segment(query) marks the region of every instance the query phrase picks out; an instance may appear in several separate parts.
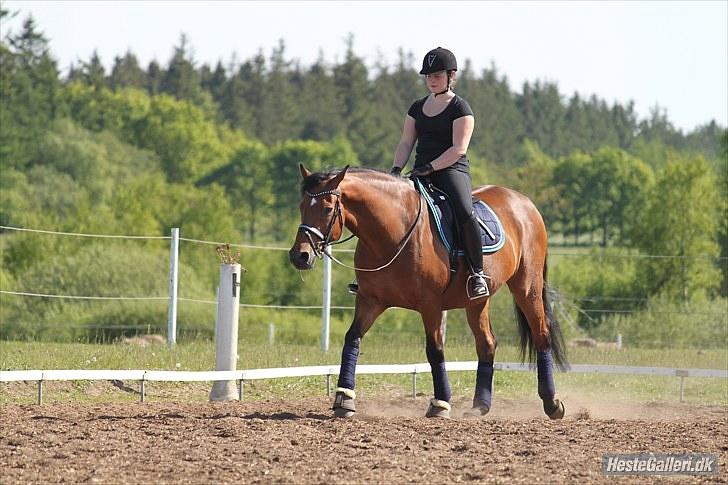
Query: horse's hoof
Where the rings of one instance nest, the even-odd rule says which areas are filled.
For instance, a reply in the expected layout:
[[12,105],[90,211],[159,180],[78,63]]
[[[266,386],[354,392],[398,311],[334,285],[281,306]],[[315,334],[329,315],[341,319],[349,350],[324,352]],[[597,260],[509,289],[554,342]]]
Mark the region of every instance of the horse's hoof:
[[479,405],[481,406],[473,406],[473,408],[465,411],[463,416],[466,418],[478,418],[484,416],[489,413],[489,408],[485,406]]
[[356,411],[355,402],[355,393],[353,390],[342,388],[337,388],[334,403],[332,408],[334,412],[335,417],[348,418],[354,415]]
[[425,416],[429,418],[433,417],[442,418],[450,418],[450,414],[451,408],[450,404],[446,401],[435,399],[431,399],[428,409]]
[[334,408],[334,416],[338,418],[348,418],[352,417],[355,413],[355,411],[352,411],[341,408]]
[[547,409],[544,403],[544,410],[548,417],[553,420],[562,419],[565,414],[565,407],[562,401],[558,399],[554,399],[554,407],[550,409]]

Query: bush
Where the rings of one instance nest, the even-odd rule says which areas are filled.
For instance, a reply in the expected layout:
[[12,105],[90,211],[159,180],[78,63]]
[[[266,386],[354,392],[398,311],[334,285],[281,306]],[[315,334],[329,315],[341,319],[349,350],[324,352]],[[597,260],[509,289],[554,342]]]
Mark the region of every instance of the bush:
[[[3,309],[9,308],[0,315],[0,338],[13,339],[36,339],[61,341],[76,340],[110,340],[123,335],[151,332],[162,332],[166,328],[169,262],[168,250],[155,247],[150,243],[135,241],[116,241],[103,243],[95,242],[79,247],[74,254],[55,253],[44,261],[37,262],[12,278],[3,273],[3,288],[16,291],[73,296],[144,297],[159,297],[164,299],[147,301],[82,300],[73,299],[3,296]],[[205,309],[196,307],[180,312],[178,326],[194,333],[212,335],[214,324],[214,313],[211,321]],[[199,298],[203,296],[214,301],[214,292],[182,261],[180,265],[180,288]],[[11,302],[11,306],[5,307],[6,300]]]
[[655,348],[711,348],[724,349],[728,347],[728,317],[725,312],[728,305],[728,299],[724,298],[686,305],[662,295],[651,299],[643,310],[625,314],[615,314],[605,317],[601,325],[594,330],[592,336],[605,340],[614,340],[617,334],[621,334],[624,346]]

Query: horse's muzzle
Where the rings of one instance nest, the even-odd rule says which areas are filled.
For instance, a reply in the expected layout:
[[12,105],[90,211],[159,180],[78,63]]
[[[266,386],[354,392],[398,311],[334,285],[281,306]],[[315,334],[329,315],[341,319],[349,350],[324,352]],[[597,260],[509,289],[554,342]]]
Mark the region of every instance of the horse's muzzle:
[[310,270],[313,266],[315,259],[313,251],[303,251],[294,247],[289,252],[289,260],[293,266],[300,270]]

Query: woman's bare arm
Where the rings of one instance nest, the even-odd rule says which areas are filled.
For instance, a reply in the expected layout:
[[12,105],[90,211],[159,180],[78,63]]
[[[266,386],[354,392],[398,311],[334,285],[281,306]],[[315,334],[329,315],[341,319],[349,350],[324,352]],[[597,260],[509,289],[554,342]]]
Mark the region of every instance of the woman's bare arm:
[[402,136],[394,154],[393,166],[396,167],[403,168],[406,164],[409,158],[417,137],[415,126],[415,120],[410,115],[406,115],[404,123]]

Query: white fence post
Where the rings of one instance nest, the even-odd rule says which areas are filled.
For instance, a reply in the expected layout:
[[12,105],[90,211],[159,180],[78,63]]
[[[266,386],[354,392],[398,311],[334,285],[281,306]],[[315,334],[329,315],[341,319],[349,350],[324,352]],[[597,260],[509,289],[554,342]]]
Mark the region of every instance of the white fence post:
[[[324,353],[328,352],[329,348],[330,320],[331,281],[331,258],[324,256],[323,261],[323,304],[322,319],[321,342],[321,348]],[[331,249],[329,245],[323,250],[328,254],[330,254]]]
[[446,342],[447,324],[448,311],[446,310],[442,312],[441,324],[442,334],[443,344],[444,346]]
[[178,270],[179,248],[179,228],[171,228],[170,258],[169,289],[168,318],[168,322],[167,339],[168,345],[172,346],[176,344],[177,311],[178,295]]
[[[222,264],[220,268],[220,281],[218,291],[217,315],[215,329],[216,365],[216,371],[227,371],[236,370],[238,341],[239,292],[241,273],[241,264]],[[209,397],[210,401],[225,401],[239,399],[235,380],[231,381],[215,381]]]

